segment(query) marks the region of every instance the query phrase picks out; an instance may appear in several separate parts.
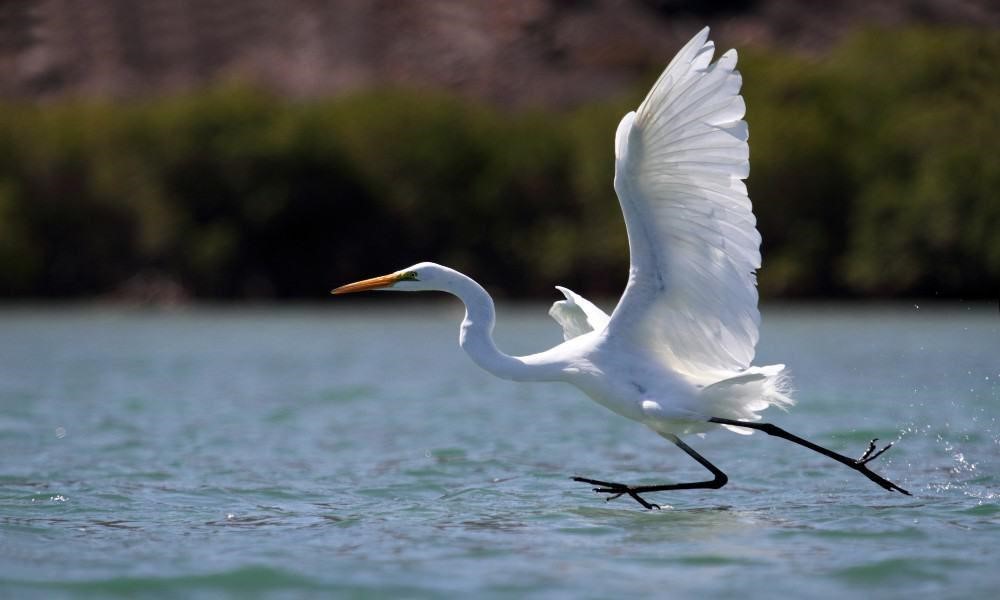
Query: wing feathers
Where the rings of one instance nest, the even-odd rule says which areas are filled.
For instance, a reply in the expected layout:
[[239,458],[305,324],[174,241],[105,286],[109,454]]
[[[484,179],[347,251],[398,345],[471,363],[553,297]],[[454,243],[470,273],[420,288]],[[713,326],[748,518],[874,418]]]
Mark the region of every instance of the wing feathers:
[[559,323],[563,330],[565,341],[594,330],[602,330],[607,324],[610,317],[595,305],[581,296],[564,287],[555,286],[567,299],[554,302],[548,313]]
[[759,324],[755,271],[760,265],[760,238],[743,179],[749,175],[748,127],[743,118],[746,106],[739,92],[743,80],[736,70],[737,53],[729,50],[712,63],[714,47],[705,28],[678,52],[635,113],[626,114],[616,133],[616,167],[615,182],[629,234],[631,263],[630,283],[608,326],[609,335],[619,335],[644,345],[676,369],[694,376],[745,370],[753,359]]

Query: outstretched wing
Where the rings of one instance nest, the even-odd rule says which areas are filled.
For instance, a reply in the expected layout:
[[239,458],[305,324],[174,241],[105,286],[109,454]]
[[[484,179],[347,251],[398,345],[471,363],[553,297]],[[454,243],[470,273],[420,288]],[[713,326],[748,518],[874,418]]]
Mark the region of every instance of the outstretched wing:
[[568,289],[560,286],[555,286],[567,299],[554,302],[548,313],[559,323],[563,330],[565,341],[595,330],[603,330],[607,324],[610,318],[606,313],[588,300]]
[[759,324],[755,271],[760,267],[760,239],[743,179],[749,175],[748,132],[735,51],[730,49],[713,64],[714,47],[705,28],[683,47],[662,74],[638,109],[624,117],[617,130],[615,144],[616,167],[615,186],[626,222],[632,263],[627,288],[608,325],[608,335],[622,336],[657,355],[671,367],[696,377],[745,369],[753,359]]

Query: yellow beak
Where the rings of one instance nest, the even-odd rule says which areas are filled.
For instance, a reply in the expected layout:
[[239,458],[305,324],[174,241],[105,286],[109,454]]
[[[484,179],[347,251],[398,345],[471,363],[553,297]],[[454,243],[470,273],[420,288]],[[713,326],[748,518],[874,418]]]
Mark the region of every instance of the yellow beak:
[[386,275],[372,278],[344,285],[332,290],[330,294],[338,295],[359,292],[384,288],[390,286],[400,280],[401,275],[398,272]]

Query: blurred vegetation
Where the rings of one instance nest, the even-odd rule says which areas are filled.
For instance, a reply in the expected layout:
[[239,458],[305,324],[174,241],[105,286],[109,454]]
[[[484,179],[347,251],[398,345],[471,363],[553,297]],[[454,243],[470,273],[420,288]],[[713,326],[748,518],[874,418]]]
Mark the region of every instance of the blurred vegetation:
[[[93,297],[112,293],[137,276],[173,280],[200,298],[321,297],[334,285],[432,259],[471,273],[499,295],[551,296],[551,286],[560,282],[591,295],[620,293],[627,272],[627,241],[612,186],[612,138],[618,119],[641,99],[647,82],[630,97],[565,113],[501,111],[454,98],[407,91],[374,91],[343,98],[295,102],[241,87],[222,87],[193,95],[128,104],[76,101],[50,105],[0,105],[0,297]],[[751,133],[752,174],[748,183],[765,244],[760,286],[764,296],[995,296],[1000,286],[1000,106],[1000,32],[890,30],[858,33],[828,56],[813,60],[767,51],[743,50],[741,60]]]

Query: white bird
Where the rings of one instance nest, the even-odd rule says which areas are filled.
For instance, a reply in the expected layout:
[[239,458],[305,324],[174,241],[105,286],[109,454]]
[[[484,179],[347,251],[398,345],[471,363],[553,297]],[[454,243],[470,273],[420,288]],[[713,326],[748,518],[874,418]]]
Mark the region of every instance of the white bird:
[[760,430],[815,450],[856,470],[887,490],[910,493],[867,469],[867,464],[891,446],[875,451],[875,439],[860,459],[853,459],[804,440],[773,425],[759,422],[762,409],[791,406],[783,365],[751,366],[758,338],[759,316],[755,274],[761,263],[759,235],[745,184],[749,171],[748,131],[735,50],[729,50],[713,63],[714,46],[705,27],[671,61],[636,111],[627,113],[618,126],[614,143],[615,170],[614,185],[626,223],[631,261],[627,287],[611,316],[569,289],[558,287],[566,298],[554,304],[549,312],[562,327],[566,341],[548,350],[525,356],[510,356],[498,350],[492,338],[496,312],[491,297],[478,283],[460,272],[425,261],[393,273],[335,288],[333,295],[370,290],[443,291],[457,296],[467,308],[460,332],[460,344],[476,364],[499,377],[519,381],[562,381],[572,384],[615,413],[644,424],[690,455],[713,474],[713,479],[701,482],[639,486],[575,477],[611,499],[627,494],[648,509],[657,507],[639,494],[681,489],[723,487],[729,478],[680,439],[681,435],[702,433],[721,427],[741,434]]

